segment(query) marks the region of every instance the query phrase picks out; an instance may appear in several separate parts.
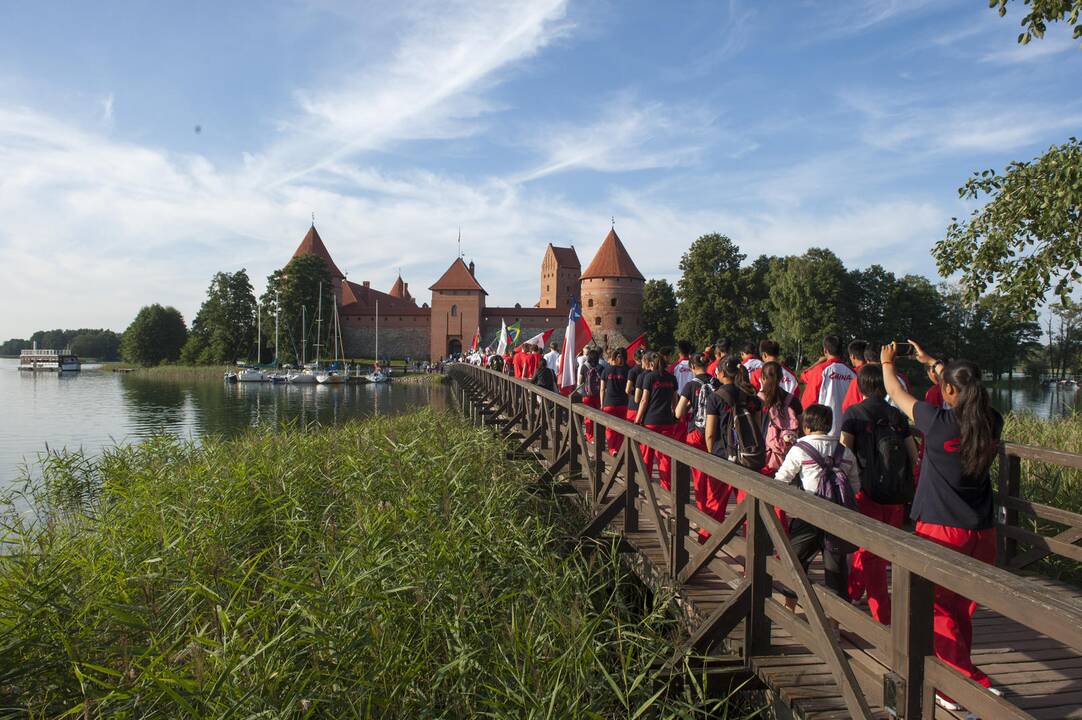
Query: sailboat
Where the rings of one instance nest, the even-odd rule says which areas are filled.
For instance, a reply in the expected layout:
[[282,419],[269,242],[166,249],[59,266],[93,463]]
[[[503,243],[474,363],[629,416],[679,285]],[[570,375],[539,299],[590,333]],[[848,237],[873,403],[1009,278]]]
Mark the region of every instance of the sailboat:
[[379,366],[380,359],[379,350],[379,304],[377,299],[375,306],[375,333],[376,337],[375,344],[375,362],[376,366],[373,372],[365,376],[366,380],[371,383],[389,383],[391,379],[389,371]]
[[[263,372],[257,368],[250,367],[246,367],[236,372],[236,380],[240,382],[263,382],[267,379]],[[261,364],[261,309],[257,303],[256,313],[257,315],[257,365]]]
[[[342,346],[339,319],[337,309],[337,301],[333,306],[333,316],[331,332],[333,334],[332,341],[335,353],[335,368],[340,367],[342,363],[341,350]],[[346,376],[334,370],[329,370],[316,373],[316,380],[323,385],[334,385],[343,384],[347,382]]]
[[288,382],[295,384],[317,384],[317,379],[313,373],[306,365],[306,311],[304,306],[302,306],[302,346],[301,369],[288,375]]

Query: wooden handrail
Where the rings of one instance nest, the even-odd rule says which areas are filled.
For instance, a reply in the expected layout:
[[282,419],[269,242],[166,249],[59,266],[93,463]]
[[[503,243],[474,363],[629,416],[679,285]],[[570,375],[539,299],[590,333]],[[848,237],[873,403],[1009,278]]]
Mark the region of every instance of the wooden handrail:
[[[903,717],[913,717],[928,687],[923,680],[926,667],[940,686],[959,687],[939,666],[925,663],[931,652],[931,588],[939,585],[1082,652],[1082,603],[1071,594],[976,560],[717,457],[567,397],[535,387],[530,383],[475,366],[463,366],[461,377],[478,387],[526,425],[536,422],[523,405],[538,404],[544,418],[552,417],[549,430],[552,474],[563,468],[588,480],[587,500],[597,515],[589,527],[593,533],[623,513],[623,533],[636,531],[641,513],[653,519],[658,542],[669,550],[666,560],[674,585],[704,570],[740,587],[729,603],[718,610],[712,621],[724,625],[746,615],[744,644],[746,654],[769,644],[769,623],[778,622],[832,667],[851,714],[860,718],[868,715],[863,693],[852,693],[858,679],[863,686],[875,679],[868,667],[857,667],[855,676],[822,624],[826,615],[857,631],[876,646],[903,682],[895,709]],[[772,517],[775,507],[872,552],[894,565],[895,626],[884,629],[861,611],[832,596],[822,587],[809,585],[801,570],[793,568],[791,548],[775,557],[779,543],[789,544]],[[1082,456],[1005,442],[1001,457],[1007,459],[1000,483],[1000,497],[1007,513],[1025,512],[1077,528],[1076,514],[1013,498],[1007,493],[1022,458],[1082,468]],[[731,515],[723,524],[707,516],[691,503],[687,488],[688,473],[692,467],[746,493],[745,514]],[[646,475],[637,446],[649,446],[672,459],[674,488],[668,493]],[[1065,532],[1051,540],[1000,524],[1002,537],[1078,557],[1082,552]],[[799,592],[802,607],[815,609],[805,622],[787,614],[770,595],[772,585],[778,581]],[[598,437],[609,427],[624,437],[623,449],[610,473],[603,439],[597,438],[589,446],[583,437],[583,421],[590,420]],[[689,534],[689,522],[720,535],[706,558]],[[745,538],[732,535],[742,522],[747,524]],[[739,565],[730,568],[718,553],[724,553]],[[976,703],[987,708],[998,704],[985,698]],[[709,636],[708,627],[695,641]]]

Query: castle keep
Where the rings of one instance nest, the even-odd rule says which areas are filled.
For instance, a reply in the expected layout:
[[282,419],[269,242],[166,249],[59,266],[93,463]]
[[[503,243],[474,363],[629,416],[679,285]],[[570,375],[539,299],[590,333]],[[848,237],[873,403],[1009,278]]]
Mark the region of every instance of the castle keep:
[[523,340],[554,327],[553,341],[561,341],[571,303],[578,299],[597,344],[603,348],[616,347],[638,336],[641,331],[641,310],[644,279],[614,229],[610,231],[584,273],[574,247],[548,246],[541,261],[539,300],[526,308],[519,303],[509,307],[486,305],[487,293],[477,278],[475,264],[458,257],[430,287],[431,301],[419,304],[400,274],[387,293],[374,289],[368,281],[354,283],[338,268],[313,224],[293,255],[314,254],[325,262],[332,280],[347,357],[372,357],[375,352],[377,303],[379,310],[380,355],[436,360],[468,349],[479,326],[482,346],[490,344],[498,333],[502,321],[521,324]]

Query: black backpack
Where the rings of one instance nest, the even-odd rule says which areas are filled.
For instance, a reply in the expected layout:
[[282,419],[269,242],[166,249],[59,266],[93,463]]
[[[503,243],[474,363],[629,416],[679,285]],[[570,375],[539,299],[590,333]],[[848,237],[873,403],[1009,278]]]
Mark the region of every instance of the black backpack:
[[872,424],[871,432],[865,433],[858,461],[861,467],[861,491],[878,504],[903,504],[911,501],[915,493],[915,486],[912,461],[906,446],[906,437],[898,427],[887,420],[881,419]]
[[733,461],[742,466],[760,472],[766,464],[766,449],[764,439],[761,406],[757,408],[752,403],[753,397],[741,392],[739,402],[731,408],[729,429],[731,441],[730,449],[733,455]]

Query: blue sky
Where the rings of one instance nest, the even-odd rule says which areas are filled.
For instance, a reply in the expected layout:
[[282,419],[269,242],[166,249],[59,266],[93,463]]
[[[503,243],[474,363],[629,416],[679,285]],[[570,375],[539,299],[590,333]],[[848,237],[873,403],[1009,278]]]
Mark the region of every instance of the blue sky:
[[362,3],[315,0],[283,3],[4,3],[0,11],[0,337],[24,336],[41,327],[126,326],[142,303],[172,303],[191,319],[214,271],[246,267],[260,291],[268,273],[286,261],[314,215],[321,234],[349,278],[389,289],[399,268],[420,297],[455,256],[457,228],[494,305],[536,300],[539,262],[546,243],[574,244],[585,264],[608,230],[610,216],[645,275],[676,279],[680,254],[701,233],[718,231],[733,237],[747,255],[799,253],[811,246],[828,246],[852,267],[879,263],[898,273],[936,274],[928,252],[954,216],[969,213],[955,192],[972,171],[1031,158],[1082,129],[1082,53],[1062,26],[1026,47],[1016,46],[1019,14],[1000,19],[982,0],[894,0],[667,3],[541,0],[509,5],[492,1]]

